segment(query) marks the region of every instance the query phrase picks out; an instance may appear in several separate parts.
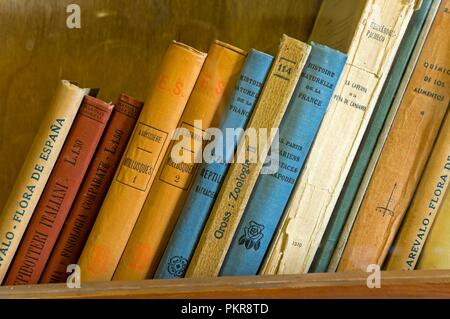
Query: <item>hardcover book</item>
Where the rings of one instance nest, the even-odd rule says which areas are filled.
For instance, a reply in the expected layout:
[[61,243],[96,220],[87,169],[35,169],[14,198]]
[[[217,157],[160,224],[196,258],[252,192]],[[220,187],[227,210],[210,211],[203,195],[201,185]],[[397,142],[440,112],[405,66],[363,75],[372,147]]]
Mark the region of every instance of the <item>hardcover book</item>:
[[[355,160],[345,183],[322,240],[309,271],[314,272],[334,272],[337,266],[334,262],[330,262],[332,258],[333,254],[338,254],[339,248],[337,244],[345,223],[353,218],[350,214],[357,193],[359,189],[364,188],[364,183],[361,184],[365,173],[372,171],[368,166],[377,143],[384,142],[378,139],[383,128],[383,126],[389,113],[389,118],[393,118],[397,110],[395,104],[393,104],[396,94],[401,94],[407,86],[402,84],[402,82],[408,81],[412,71],[407,71],[408,64],[410,60],[416,62],[425,38],[425,35],[418,40],[419,34],[427,33],[430,26],[422,28],[427,17],[436,12],[439,5],[440,0],[424,0],[420,9],[414,13],[403,39],[385,85],[371,119]],[[430,11],[430,6],[434,1],[433,7]],[[416,53],[412,54],[415,49]]]
[[179,215],[195,175],[199,159],[197,154],[201,155],[204,131],[210,127],[217,127],[223,117],[225,108],[234,89],[239,75],[246,57],[246,53],[238,48],[216,40],[211,46],[206,60],[180,122],[179,127],[188,130],[187,144],[193,146],[187,151],[183,148],[182,152],[193,152],[192,156],[182,159],[178,164],[174,156],[178,141],[176,139],[167,152],[163,164],[157,174],[158,178],[152,186],[139,217],[115,272],[112,280],[138,280],[153,277],[157,267]]
[[59,84],[52,101],[41,123],[8,199],[0,215],[0,235],[2,239],[0,246],[0,283],[2,282],[10,265],[35,209],[65,141],[82,100],[85,95],[89,93],[89,89],[82,89],[64,80]]
[[72,127],[42,195],[20,245],[5,281],[5,285],[37,284],[67,216],[75,198],[96,148],[112,112],[113,106],[93,97],[86,96],[73,123]]
[[129,96],[122,94],[114,108],[108,125],[96,151],[85,178],[72,207],[53,251],[40,280],[41,283],[50,283],[65,282],[67,275],[67,265],[76,264],[86,241],[113,177],[140,113],[143,103]]
[[[155,274],[155,278],[170,278],[183,277],[187,266],[192,256],[202,230],[227,171],[229,164],[232,160],[239,138],[226,139],[224,135],[223,145],[227,145],[223,154],[220,154],[216,162],[202,164],[198,169],[192,186],[171,237]],[[250,117],[273,61],[273,57],[253,49],[249,52],[234,92],[226,111],[221,128],[222,133],[230,128],[237,129],[244,129]]]
[[171,139],[171,135],[177,126],[207,55],[186,45],[174,41],[169,46],[164,56],[155,81],[150,91],[129,142],[81,255],[78,264],[83,270],[81,276],[82,281],[107,281],[111,279],[150,189]]
[[366,192],[339,264],[338,271],[366,271],[368,265],[374,264],[382,266],[412,198],[429,156],[449,103],[450,92],[445,84],[450,78],[450,38],[442,35],[442,30],[450,30],[450,16],[448,12],[450,0],[443,0],[441,4],[404,96]]
[[290,196],[321,123],[347,58],[343,53],[315,43],[311,43],[311,52],[281,124],[279,133],[280,143],[279,149],[280,159],[278,172],[259,176],[225,259],[220,274],[225,275],[256,275]]
[[[370,0],[366,2],[358,24],[353,32],[344,27],[347,21],[328,21],[340,16],[333,17],[337,2],[348,10],[347,14],[353,11],[355,1],[346,1],[325,0],[310,39],[317,41],[322,40],[325,45],[333,41],[334,33],[345,32],[354,36],[350,46],[346,66],[312,148],[311,152],[294,190],[267,255],[261,273],[266,274],[289,274],[306,273],[309,269],[359,147],[404,33],[414,10],[414,1]],[[329,32],[330,24],[335,26],[335,31],[326,35],[322,28]]]
[[242,158],[231,165],[218,195],[217,199],[206,224],[187,271],[186,277],[209,277],[218,275],[223,261],[237,227],[247,204],[252,191],[275,136],[271,134],[266,138],[267,130],[278,128],[283,117],[310,52],[311,47],[305,43],[284,35],[281,41],[279,52],[274,62],[252,116],[246,128],[254,129],[258,139],[258,148],[253,147],[248,136],[242,138],[237,149],[237,158]]

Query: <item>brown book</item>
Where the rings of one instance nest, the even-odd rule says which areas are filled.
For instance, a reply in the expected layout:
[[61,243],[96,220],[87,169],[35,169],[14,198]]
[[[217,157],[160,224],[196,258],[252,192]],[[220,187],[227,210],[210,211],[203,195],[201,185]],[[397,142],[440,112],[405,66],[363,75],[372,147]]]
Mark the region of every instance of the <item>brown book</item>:
[[74,200],[112,111],[113,106],[90,96],[86,96],[83,102],[46,186],[17,252],[5,281],[5,285],[34,284],[38,282]]
[[410,203],[429,156],[445,114],[449,103],[450,93],[448,86],[450,82],[450,37],[442,30],[450,30],[450,16],[449,12],[450,0],[443,0],[408,86],[365,195],[339,265],[338,271],[366,271],[368,266],[372,264],[382,265]]
[[144,103],[122,93],[115,107],[107,128],[104,134],[78,194],[70,211],[66,221],[40,281],[42,283],[50,283],[65,282],[68,274],[66,272],[67,266],[77,262],[102,204],[119,163]]

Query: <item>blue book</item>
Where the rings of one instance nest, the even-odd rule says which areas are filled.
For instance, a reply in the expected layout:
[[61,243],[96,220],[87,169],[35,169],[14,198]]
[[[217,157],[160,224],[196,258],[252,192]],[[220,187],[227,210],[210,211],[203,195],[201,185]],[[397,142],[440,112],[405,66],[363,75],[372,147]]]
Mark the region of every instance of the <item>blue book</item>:
[[373,115],[370,123],[351,170],[348,176],[344,187],[325,232],[320,246],[316,254],[309,271],[315,273],[322,272],[326,272],[329,266],[333,272],[338,265],[331,266],[330,262],[352,206],[359,187],[367,168],[379,136],[384,124],[409,61],[433,1],[431,0],[424,0],[420,9],[414,13],[407,30],[404,36],[395,61],[387,78],[385,86]]
[[[228,168],[228,163],[232,160],[239,138],[230,141],[224,140],[225,150],[224,154],[215,154],[217,159],[220,155],[224,159],[208,164],[202,164],[197,173],[186,201],[170,240],[155,274],[155,278],[172,278],[183,277],[194,252],[196,246],[225,176]],[[273,61],[273,57],[256,50],[251,50],[242,69],[236,88],[221,126],[221,130],[225,140],[226,134],[226,129],[242,129],[246,126]]]
[[243,216],[237,229],[221,270],[220,275],[253,275],[257,274],[272,238],[298,178],[319,128],[347,59],[346,55],[340,52],[322,45],[311,43],[312,50],[301,76],[280,127],[279,136],[279,167],[278,172],[268,175],[260,174]]

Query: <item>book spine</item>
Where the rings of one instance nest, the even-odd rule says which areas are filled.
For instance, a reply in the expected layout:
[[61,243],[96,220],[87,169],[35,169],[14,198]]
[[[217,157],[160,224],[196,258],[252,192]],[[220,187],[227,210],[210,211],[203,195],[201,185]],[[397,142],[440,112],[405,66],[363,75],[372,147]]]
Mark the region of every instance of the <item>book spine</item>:
[[81,255],[78,264],[83,270],[81,274],[82,281],[107,281],[111,279],[153,182],[157,171],[170,142],[171,136],[179,121],[204,62],[206,55],[178,42],[173,42],[168,48],[163,58],[155,83],[150,91],[126,149]]
[[196,172],[197,163],[202,162],[198,157],[202,150],[204,130],[211,126],[215,127],[223,118],[225,108],[234,89],[240,72],[246,57],[246,53],[239,49],[216,40],[210,48],[208,56],[182,118],[178,127],[188,131],[188,141],[181,144],[191,146],[192,155],[178,163],[172,154],[179,154],[176,150],[178,143],[175,139],[165,156],[164,163],[158,172],[158,178],[153,184],[137,222],[114,274],[113,280],[140,280],[153,276],[180,213]]
[[447,116],[441,129],[439,135],[421,179],[413,200],[404,218],[400,229],[387,260],[386,265],[386,270],[414,270],[430,231],[433,226],[437,212],[439,211],[442,201],[448,189],[450,170],[450,116]]
[[[348,53],[348,61],[308,158],[273,241],[261,271],[265,274],[283,274],[304,273],[308,271],[355,157],[374,109],[384,83],[414,9],[414,2],[379,0],[367,1]],[[327,19],[326,12],[322,18]],[[320,21],[315,25],[320,27]]]
[[442,30],[450,29],[450,16],[448,12],[450,0],[444,0],[435,19],[395,119],[364,197],[339,265],[338,271],[345,271],[366,270],[368,265],[382,265],[414,193],[425,166],[427,160],[448,106],[450,93],[443,83],[448,83],[450,75],[450,39],[442,34]]
[[[278,128],[280,124],[310,52],[311,46],[287,36],[283,36],[279,52],[270,72],[247,128],[255,131],[258,138],[258,158],[256,159],[250,155],[256,153],[251,143],[247,138],[241,139],[237,151],[237,161],[231,165],[225,179],[204,229],[186,273],[186,277],[204,277],[217,276],[240,220],[267,155],[268,150],[275,137],[271,134],[269,138],[261,138],[268,133],[262,133],[260,129]],[[246,156],[242,161],[242,154]]]
[[[155,278],[170,278],[183,277],[196,245],[225,175],[236,148],[237,140],[233,138],[228,140],[224,139],[225,153],[223,161],[202,164],[198,169],[189,193],[166,249],[155,274]],[[273,57],[264,53],[252,49],[247,58],[241,73],[233,95],[231,99],[220,131],[224,134],[228,128],[243,129],[249,119],[273,61]]]
[[46,114],[43,119],[16,180],[10,195],[0,215],[0,283],[2,282],[11,263],[33,213],[36,207],[67,136],[84,95],[88,94],[88,90],[79,88],[67,81],[61,81]]
[[419,38],[404,75],[402,81],[388,115],[384,123],[383,128],[377,141],[375,148],[372,153],[364,175],[352,204],[351,209],[346,220],[330,262],[328,269],[329,272],[335,272],[337,268],[355,220],[376,165],[389,133],[409,82],[418,60],[424,44],[432,25],[440,4],[440,0],[434,0],[430,12],[424,25]]
[[447,189],[446,195],[441,204],[439,209],[433,226],[430,231],[428,238],[420,256],[416,269],[422,270],[430,270],[441,269],[446,270],[450,269],[450,231],[449,233],[450,225],[450,191]]
[[102,203],[127,144],[140,113],[143,103],[129,96],[122,94],[114,108],[111,118],[87,172],[84,180],[53,250],[40,281],[42,283],[52,283],[65,282],[67,276],[66,267],[77,262]]
[[86,96],[73,123],[72,127],[42,195],[14,259],[5,281],[5,285],[37,284],[74,200],[105,127],[111,114],[113,106],[90,96]]
[[400,85],[409,61],[433,1],[431,0],[424,0],[420,10],[416,11],[413,16],[399,48],[395,63],[394,63],[387,79],[384,89],[376,106],[370,123],[350,172],[348,176],[341,194],[329,222],[321,243],[310,268],[308,272],[326,272],[341,233],[350,211],[358,189],[368,165],[384,123],[393,103],[396,94]]
[[340,52],[318,44],[312,43],[311,53],[301,76],[280,127],[279,142],[280,166],[277,173],[271,174],[261,174],[258,179],[229,249],[221,270],[221,275],[256,275],[293,189],[296,181],[303,167],[304,162],[319,128],[346,61],[346,55]]

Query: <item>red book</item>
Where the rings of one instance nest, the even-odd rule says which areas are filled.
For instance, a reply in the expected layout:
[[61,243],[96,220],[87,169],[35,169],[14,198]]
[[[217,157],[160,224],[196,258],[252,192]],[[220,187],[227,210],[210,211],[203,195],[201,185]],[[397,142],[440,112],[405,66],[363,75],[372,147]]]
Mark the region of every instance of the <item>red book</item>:
[[115,107],[107,128],[104,134],[78,194],[70,211],[66,221],[40,281],[42,283],[52,283],[65,282],[68,275],[66,271],[68,265],[77,263],[79,257],[100,209],[116,170],[140,113],[143,103],[126,95],[121,95]]
[[11,267],[5,281],[5,285],[32,284],[37,284],[44,268],[75,198],[96,148],[111,114],[113,106],[93,97],[86,96],[78,112],[74,122],[39,202],[17,251]]

